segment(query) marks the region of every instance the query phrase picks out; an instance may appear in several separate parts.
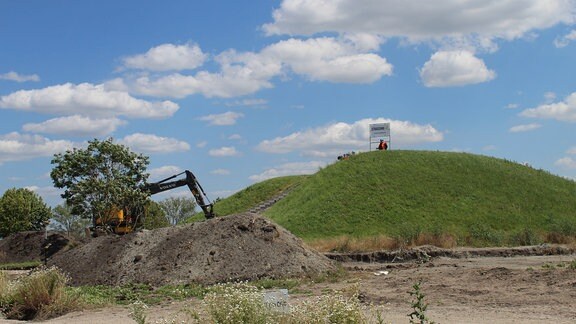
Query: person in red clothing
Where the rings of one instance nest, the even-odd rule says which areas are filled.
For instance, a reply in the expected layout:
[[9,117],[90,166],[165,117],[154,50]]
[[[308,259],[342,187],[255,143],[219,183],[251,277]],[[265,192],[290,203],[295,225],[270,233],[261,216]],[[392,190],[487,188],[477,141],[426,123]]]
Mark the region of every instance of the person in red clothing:
[[378,150],[387,150],[388,146],[386,142],[382,140],[380,140],[380,142],[378,146]]

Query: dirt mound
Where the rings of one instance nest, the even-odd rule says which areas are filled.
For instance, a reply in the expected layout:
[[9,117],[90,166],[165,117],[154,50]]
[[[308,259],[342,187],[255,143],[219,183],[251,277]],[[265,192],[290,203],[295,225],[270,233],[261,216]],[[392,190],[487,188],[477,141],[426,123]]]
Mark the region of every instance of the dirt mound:
[[202,222],[149,231],[144,231],[121,236],[105,236],[96,238],[86,244],[63,253],[59,253],[49,260],[49,265],[56,265],[69,274],[73,285],[118,285],[132,283],[145,283],[154,286],[184,284],[192,282],[207,284],[228,281],[257,279],[262,277],[275,278],[318,274],[327,271],[334,270],[334,263],[322,255],[304,246],[302,241],[278,225],[256,214],[246,213],[212,219]]
[[1,240],[0,241],[0,263],[18,263],[32,261],[40,261],[44,259],[44,252],[49,257],[53,256],[57,252],[67,248],[72,242],[62,234],[56,233],[50,233],[46,236],[45,231],[28,231],[13,234]]

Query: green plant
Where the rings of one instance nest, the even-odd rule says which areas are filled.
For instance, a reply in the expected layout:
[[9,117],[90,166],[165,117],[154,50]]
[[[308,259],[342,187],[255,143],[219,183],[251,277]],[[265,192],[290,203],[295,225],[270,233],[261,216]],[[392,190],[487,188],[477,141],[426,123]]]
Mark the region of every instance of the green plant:
[[218,285],[214,287],[212,291],[206,295],[204,301],[207,307],[208,312],[215,323],[266,323],[266,319],[269,315],[262,300],[262,292],[254,286],[242,283],[231,285]]
[[26,270],[35,268],[41,265],[43,263],[40,261],[26,261],[28,262],[10,263],[0,264],[0,270]]
[[511,243],[515,245],[526,246],[532,245],[536,245],[541,243],[541,241],[537,234],[536,234],[534,230],[528,227],[524,227],[524,228],[512,234]]
[[146,319],[147,317],[145,312],[148,308],[148,306],[144,303],[139,300],[133,303],[132,302],[131,309],[132,309],[129,315],[131,319],[133,319],[136,323],[140,324],[144,324],[146,323]]
[[11,303],[10,295],[11,293],[11,289],[10,282],[7,275],[5,271],[0,271],[0,313],[4,313]]
[[13,188],[5,191],[0,198],[0,237],[5,237],[11,234],[23,231],[38,231],[44,229],[52,215],[51,208],[46,205],[38,194],[26,188]]
[[[288,313],[280,312],[267,308],[263,301],[264,291],[244,282],[235,284],[217,285],[211,288],[211,292],[206,295],[204,302],[210,316],[209,320],[215,323],[273,323],[292,324],[307,323],[311,324],[336,323],[363,324],[368,322],[365,311],[358,298],[358,293],[354,291],[351,295],[343,292],[334,292],[320,296],[297,305],[291,305]],[[383,322],[381,314],[377,313],[373,316],[378,319],[379,323]]]
[[340,293],[333,293],[319,296],[312,300],[293,308],[291,315],[295,323],[351,323],[367,323],[367,319],[364,314],[364,309],[360,303],[357,294],[347,297]]
[[562,263],[555,264],[551,263],[546,263],[542,265],[543,270],[544,269],[553,270],[558,268],[562,268],[566,266],[566,264]]
[[408,315],[410,319],[410,323],[418,323],[423,324],[428,323],[433,324],[431,323],[435,323],[429,319],[426,315],[427,307],[428,309],[428,304],[424,300],[425,296],[421,289],[422,281],[419,281],[412,286],[412,291],[407,292],[413,297],[411,304],[413,311]]
[[503,240],[502,235],[495,230],[491,228],[485,223],[476,222],[470,225],[468,229],[470,237],[468,241],[470,245],[483,246],[500,246]]
[[28,275],[17,280],[9,291],[8,296],[4,297],[8,304],[5,310],[7,318],[23,320],[37,319],[47,319],[61,315],[78,308],[81,304],[78,295],[69,292],[65,289],[69,278],[58,269],[54,267],[49,268],[39,268]]

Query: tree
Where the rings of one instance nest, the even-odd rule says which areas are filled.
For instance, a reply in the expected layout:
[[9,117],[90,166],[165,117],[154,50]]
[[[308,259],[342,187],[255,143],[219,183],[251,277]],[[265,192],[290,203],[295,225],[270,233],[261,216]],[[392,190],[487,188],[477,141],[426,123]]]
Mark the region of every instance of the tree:
[[141,208],[148,200],[148,193],[139,189],[147,181],[148,175],[145,171],[149,161],[148,157],[132,152],[125,146],[114,143],[112,137],[104,141],[96,139],[89,141],[86,149],[79,149],[75,148],[55,155],[51,163],[55,165],[50,175],[56,188],[66,188],[62,196],[71,209],[71,213],[92,220],[94,226],[98,218],[105,221],[112,216],[112,211],[122,208],[131,209]]
[[159,204],[153,201],[149,201],[145,209],[145,214],[143,228],[148,229],[153,229],[166,227],[171,226],[167,219],[162,209]]
[[175,197],[171,197],[164,200],[159,203],[160,206],[164,212],[167,219],[170,224],[174,226],[175,225],[194,215],[196,206],[196,202],[191,198]]
[[90,225],[89,220],[81,218],[79,215],[74,215],[72,212],[70,207],[65,203],[55,207],[53,210],[53,214],[52,219],[54,221],[51,226],[54,230],[59,231],[65,232],[68,237],[73,236],[79,237],[83,234],[86,227]]
[[0,237],[5,237],[13,233],[24,231],[38,231],[44,229],[48,222],[51,216],[51,209],[43,202],[42,198],[32,191],[24,188],[13,188],[6,191],[0,199]]

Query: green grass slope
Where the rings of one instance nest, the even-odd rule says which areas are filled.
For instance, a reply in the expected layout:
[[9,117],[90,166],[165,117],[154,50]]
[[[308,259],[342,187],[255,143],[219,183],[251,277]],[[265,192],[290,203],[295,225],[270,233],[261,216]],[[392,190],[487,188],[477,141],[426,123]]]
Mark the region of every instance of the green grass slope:
[[[341,236],[364,237],[376,235],[413,239],[422,233],[441,234],[448,233],[464,244],[491,245],[509,243],[530,243],[551,235],[576,236],[576,182],[555,176],[549,173],[505,160],[463,153],[419,151],[399,151],[361,153],[328,166],[309,177],[290,177],[269,180],[246,189],[219,203],[240,206],[247,210],[255,201],[278,191],[289,183],[295,182],[299,185],[285,198],[267,210],[265,214],[295,234],[305,239],[317,239]],[[258,195],[259,187],[266,188],[268,194]],[[245,196],[260,197],[246,202],[241,202]],[[227,207],[226,213],[244,211]]]
[[215,202],[214,210],[218,216],[223,216],[237,213],[246,212],[263,202],[276,196],[286,190],[296,186],[307,180],[308,176],[286,176],[271,179],[257,183],[244,189],[225,199],[222,199]]

